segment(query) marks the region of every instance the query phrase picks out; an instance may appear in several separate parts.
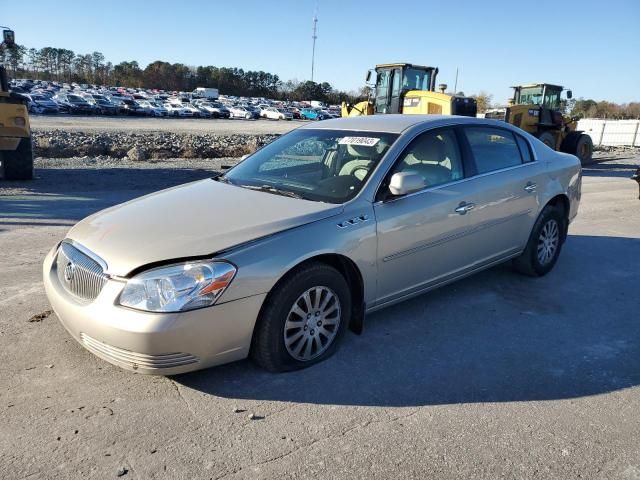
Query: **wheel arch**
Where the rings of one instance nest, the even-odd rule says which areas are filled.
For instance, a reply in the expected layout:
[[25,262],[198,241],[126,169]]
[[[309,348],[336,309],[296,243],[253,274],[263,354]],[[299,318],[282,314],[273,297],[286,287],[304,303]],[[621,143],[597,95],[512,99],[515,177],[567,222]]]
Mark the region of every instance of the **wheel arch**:
[[565,220],[563,227],[563,234],[562,238],[563,242],[565,241],[568,233],[569,220],[570,208],[570,202],[569,198],[566,194],[562,193],[556,195],[547,201],[545,207],[550,205],[556,208],[561,209],[563,216]]
[[355,262],[345,255],[337,253],[320,253],[304,259],[299,262],[290,268],[280,276],[268,293],[260,310],[258,318],[262,315],[262,312],[270,297],[277,289],[289,276],[311,264],[316,263],[322,263],[330,266],[334,268],[344,277],[348,284],[352,297],[352,310],[349,321],[349,326],[350,330],[357,334],[361,333],[363,329],[365,307],[364,296],[364,282],[362,274]]

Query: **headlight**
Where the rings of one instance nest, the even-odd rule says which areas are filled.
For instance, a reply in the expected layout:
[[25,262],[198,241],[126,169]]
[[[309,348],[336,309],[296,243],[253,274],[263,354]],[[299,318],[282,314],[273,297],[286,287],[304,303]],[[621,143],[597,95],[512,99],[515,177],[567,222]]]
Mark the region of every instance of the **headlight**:
[[223,293],[235,276],[236,268],[229,263],[216,261],[195,261],[153,269],[137,275],[128,281],[119,298],[120,305],[140,310],[152,312],[178,312],[196,309],[213,305]]

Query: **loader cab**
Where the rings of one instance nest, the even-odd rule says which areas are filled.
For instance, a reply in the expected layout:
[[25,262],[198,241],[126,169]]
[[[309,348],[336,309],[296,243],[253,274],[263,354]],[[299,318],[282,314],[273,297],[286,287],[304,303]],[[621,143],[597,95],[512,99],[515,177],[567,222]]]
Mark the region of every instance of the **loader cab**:
[[[514,89],[513,105],[533,105],[553,110],[559,110],[561,107],[561,95],[563,90],[562,86],[547,84],[532,84],[511,87]],[[572,98],[571,90],[567,90],[567,98]]]
[[[563,104],[561,96],[564,88],[558,85],[539,83],[514,86],[514,93],[512,101],[506,113],[506,121],[515,125],[535,135],[539,135],[544,131],[562,129],[565,122],[562,112]],[[566,98],[570,99],[572,95],[571,90],[566,90]]]
[[[438,69],[433,67],[421,66],[404,63],[388,64],[377,65],[375,71],[376,74],[374,96],[373,100],[374,106],[374,113],[381,114],[402,113],[404,95],[410,91],[434,91],[435,83]],[[371,75],[368,73],[367,80],[369,81]]]

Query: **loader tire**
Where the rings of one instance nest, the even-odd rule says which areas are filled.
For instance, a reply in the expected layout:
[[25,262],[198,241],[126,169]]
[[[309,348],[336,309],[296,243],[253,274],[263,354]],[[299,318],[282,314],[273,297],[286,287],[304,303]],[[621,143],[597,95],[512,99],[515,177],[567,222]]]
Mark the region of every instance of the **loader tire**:
[[554,135],[551,132],[545,131],[543,132],[542,132],[537,136],[540,141],[546,145],[554,150],[555,150],[555,144],[556,144]]
[[576,142],[575,149],[573,153],[580,161],[582,165],[587,164],[591,162],[593,153],[593,144],[592,140],[590,136],[585,134],[581,134],[578,138]]
[[0,152],[0,160],[1,164],[0,169],[2,176],[5,180],[29,180],[33,178],[33,159],[31,138],[23,138],[15,151],[4,151]]

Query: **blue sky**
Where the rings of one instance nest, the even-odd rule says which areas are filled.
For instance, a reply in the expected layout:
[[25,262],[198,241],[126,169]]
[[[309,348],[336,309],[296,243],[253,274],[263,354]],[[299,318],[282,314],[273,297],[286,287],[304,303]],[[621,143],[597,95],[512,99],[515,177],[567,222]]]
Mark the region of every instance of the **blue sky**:
[[[327,81],[339,88],[348,90],[362,87],[367,69],[378,63],[402,61],[438,66],[440,70],[438,81],[454,86],[456,68],[460,69],[458,88],[468,94],[484,91],[494,95],[494,102],[503,102],[510,94],[509,85],[535,81],[559,83],[573,89],[574,96],[623,102],[640,101],[640,0],[562,0],[510,1],[502,0],[412,1],[396,2],[390,1],[318,0],[318,38],[316,50],[315,81]],[[16,30],[17,41],[29,47],[51,46],[68,48],[80,54],[99,50],[113,63],[136,59],[143,66],[157,59],[194,65],[233,66],[276,73],[283,79],[310,79],[312,17],[317,0],[139,1],[49,1],[31,0],[27,4],[5,10],[2,23]]]

